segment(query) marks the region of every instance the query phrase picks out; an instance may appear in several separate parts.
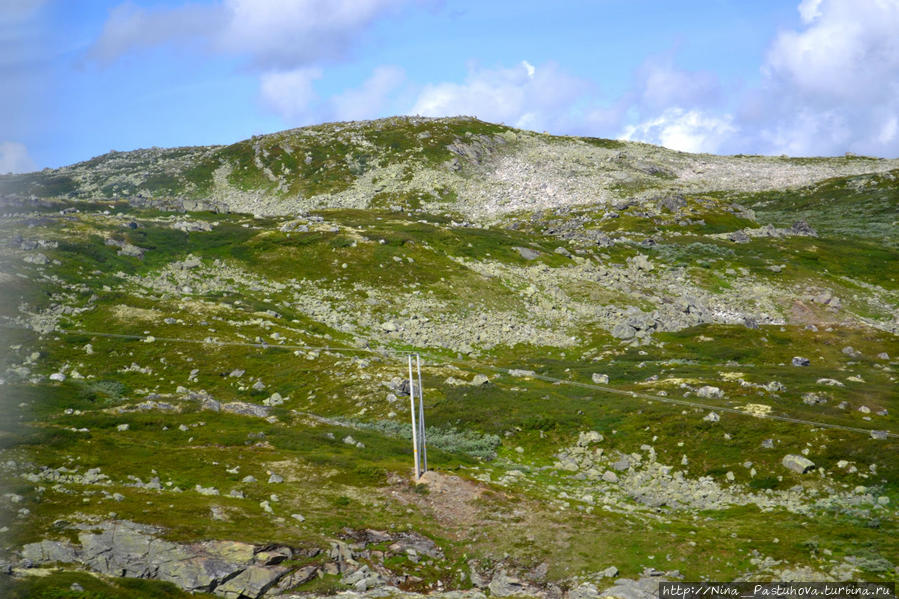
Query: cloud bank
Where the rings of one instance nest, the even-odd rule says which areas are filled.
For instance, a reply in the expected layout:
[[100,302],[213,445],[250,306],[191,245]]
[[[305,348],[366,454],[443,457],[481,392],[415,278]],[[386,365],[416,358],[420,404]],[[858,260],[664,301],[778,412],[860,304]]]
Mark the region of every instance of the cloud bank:
[[344,58],[373,22],[409,0],[224,0],[216,3],[192,3],[171,7],[147,9],[125,2],[112,10],[100,36],[92,45],[88,55],[101,62],[111,62],[131,52],[165,44],[198,45],[208,52],[223,53],[246,58],[251,67],[259,71],[287,71],[325,61]]
[[886,156],[899,156],[899,0],[802,0],[798,5],[799,27],[778,33],[759,67],[760,82],[751,89],[728,89],[713,72],[678,68],[674,55],[649,56],[634,73],[631,88],[617,98],[603,97],[597,84],[552,62],[533,64],[524,58],[517,64],[487,68],[471,63],[464,81],[409,82],[401,66],[381,65],[357,86],[323,98],[315,88],[327,79],[329,66],[349,60],[374,23],[412,4],[412,0],[224,0],[213,4],[186,4],[172,8],[144,9],[127,3],[112,12],[90,53],[97,61],[112,61],[127,53],[164,44],[190,44],[210,53],[238,57],[259,78],[260,103],[292,126],[322,121],[372,118],[392,112],[438,116],[465,114],[518,127],[567,134],[596,135],[644,141],[686,151],[807,155],[852,152]]
[[899,34],[899,0],[803,0],[798,6],[801,28],[782,32],[772,41],[760,70],[761,84],[741,97],[727,93],[713,72],[679,70],[671,56],[649,57],[637,71],[631,89],[608,105],[596,97],[593,85],[566,74],[558,66],[518,68],[471,71],[466,83],[433,83],[425,86],[411,112],[429,115],[468,114],[532,129],[547,128],[555,132],[608,136],[643,141],[685,151],[810,155],[830,155],[849,151],[869,155],[899,156]]

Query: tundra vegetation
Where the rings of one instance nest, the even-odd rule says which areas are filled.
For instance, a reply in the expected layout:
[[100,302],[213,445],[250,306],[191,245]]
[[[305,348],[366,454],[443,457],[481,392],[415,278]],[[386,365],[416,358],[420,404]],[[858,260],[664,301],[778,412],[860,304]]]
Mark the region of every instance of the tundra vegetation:
[[[658,580],[896,580],[899,573],[899,436],[896,371],[899,348],[899,161],[858,157],[804,159],[686,154],[638,143],[544,135],[462,117],[449,119],[402,118],[322,125],[256,137],[230,146],[116,151],[66,168],[0,177],[0,408],[1,591],[8,597],[292,597],[351,591],[359,595],[536,596],[551,598],[646,597]],[[421,353],[431,473],[413,481],[404,351]]]

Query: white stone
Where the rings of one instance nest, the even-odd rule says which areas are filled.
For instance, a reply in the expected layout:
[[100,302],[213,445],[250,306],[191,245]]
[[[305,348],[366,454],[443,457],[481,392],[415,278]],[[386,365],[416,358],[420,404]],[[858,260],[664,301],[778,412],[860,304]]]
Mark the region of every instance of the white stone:
[[709,412],[703,419],[704,421],[713,422],[718,422],[720,419],[719,415],[715,412]]

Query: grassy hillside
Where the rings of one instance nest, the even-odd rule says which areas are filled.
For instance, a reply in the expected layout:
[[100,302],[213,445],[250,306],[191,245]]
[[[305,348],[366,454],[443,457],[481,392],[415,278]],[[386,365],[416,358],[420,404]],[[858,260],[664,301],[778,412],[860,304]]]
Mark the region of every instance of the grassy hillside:
[[[687,579],[897,579],[899,476],[896,378],[899,314],[896,172],[865,158],[797,163],[808,176],[871,166],[871,174],[845,174],[776,190],[755,189],[750,182],[690,190],[675,161],[766,165],[765,158],[692,157],[634,144],[537,136],[546,159],[537,161],[535,135],[472,120],[407,120],[298,129],[219,148],[188,148],[109,155],[53,172],[2,178],[6,197],[0,224],[0,306],[4,337],[0,374],[3,558],[16,568],[9,596],[64,596],[74,582],[97,596],[179,596],[163,582],[89,577],[51,563],[22,563],[22,547],[40,540],[72,543],[112,521],[154,526],[159,539],[184,544],[214,540],[293,548],[282,581],[310,566],[318,574],[294,587],[300,592],[331,593],[350,588],[362,566],[408,592],[480,588],[502,596],[504,573],[520,578],[527,594],[610,587],[616,577],[639,578],[649,568]],[[640,172],[659,186],[598,200],[479,211],[469,203],[483,172],[501,182],[512,159],[554,170],[574,147],[620,154],[614,174]],[[408,397],[401,394],[406,351],[421,352],[433,478],[421,485],[412,480]],[[333,206],[280,213],[176,211],[154,197],[214,198],[217,185],[276,204],[292,198],[331,197]],[[364,178],[389,171],[399,176],[361,207],[345,201]],[[438,170],[464,183],[428,189],[426,198],[401,189],[405,171],[416,186]],[[815,465],[804,475],[784,466],[785,455],[805,456]],[[411,553],[395,540],[413,532],[435,543],[437,553],[419,539]],[[670,161],[663,174],[636,160],[636,152]],[[347,568],[332,548],[345,542],[356,565]]]

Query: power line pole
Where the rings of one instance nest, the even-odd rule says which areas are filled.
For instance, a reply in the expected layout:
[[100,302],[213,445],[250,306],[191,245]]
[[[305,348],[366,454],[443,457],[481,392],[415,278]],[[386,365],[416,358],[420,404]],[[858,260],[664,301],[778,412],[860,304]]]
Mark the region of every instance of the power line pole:
[[415,482],[417,483],[421,474],[418,449],[418,434],[416,423],[415,388],[414,387],[412,361],[412,356],[410,352],[407,357],[408,359],[409,381],[410,406],[412,425],[412,433],[415,477]]
[[421,377],[420,356],[416,353],[416,360],[418,376],[419,410],[419,438],[421,445],[421,449],[420,454],[423,473],[428,471],[427,456],[426,429],[425,424],[423,404],[423,386]]

